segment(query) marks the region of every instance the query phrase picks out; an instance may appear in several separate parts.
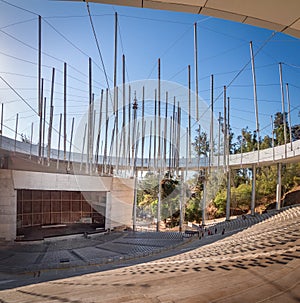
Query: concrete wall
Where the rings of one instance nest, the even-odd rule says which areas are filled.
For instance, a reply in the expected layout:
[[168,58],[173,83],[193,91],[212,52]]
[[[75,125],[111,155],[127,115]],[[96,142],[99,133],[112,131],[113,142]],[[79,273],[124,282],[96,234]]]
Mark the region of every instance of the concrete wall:
[[133,201],[134,199],[134,179],[113,178],[110,194],[108,201],[110,200],[110,203],[108,203],[107,211],[111,214],[107,217],[110,218],[110,224],[109,228],[125,225],[132,228]]
[[0,169],[0,238],[13,241],[16,237],[17,200],[17,189],[42,190],[83,191],[98,191],[107,193],[106,210],[106,228],[112,228],[125,225],[132,226],[133,189],[134,179],[124,179],[109,177],[90,176],[62,174],[46,173]]
[[15,240],[16,236],[16,229],[17,207],[17,196],[16,191],[14,187],[12,175],[12,170],[0,169],[0,239],[3,239],[9,241]]
[[15,189],[47,190],[57,190],[80,191],[109,191],[111,187],[112,177],[85,176],[83,175],[56,174],[25,171],[18,171],[14,170],[12,173],[14,184]]

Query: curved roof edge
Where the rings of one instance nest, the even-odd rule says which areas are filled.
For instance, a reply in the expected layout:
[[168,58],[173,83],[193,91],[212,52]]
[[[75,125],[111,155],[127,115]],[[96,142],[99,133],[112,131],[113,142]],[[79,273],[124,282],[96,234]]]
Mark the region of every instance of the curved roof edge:
[[[89,2],[93,2],[107,4],[125,6],[130,6],[142,8],[146,8],[182,12],[205,15],[238,22],[272,30],[296,37],[300,38],[300,0],[247,0],[243,1],[239,0],[169,0],[89,0]],[[86,1],[84,0],[70,0],[73,1]]]

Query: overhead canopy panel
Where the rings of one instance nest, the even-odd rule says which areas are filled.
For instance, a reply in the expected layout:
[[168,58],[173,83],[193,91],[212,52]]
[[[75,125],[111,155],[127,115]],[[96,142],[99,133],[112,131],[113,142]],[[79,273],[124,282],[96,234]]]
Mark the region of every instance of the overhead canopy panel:
[[[265,28],[283,33],[300,38],[300,0],[243,0],[245,1],[237,0],[152,0],[89,0],[89,2],[94,2],[106,4],[126,6],[131,6],[145,8],[183,12],[206,15],[247,24]],[[83,0],[73,0],[75,1],[79,1],[83,2]]]

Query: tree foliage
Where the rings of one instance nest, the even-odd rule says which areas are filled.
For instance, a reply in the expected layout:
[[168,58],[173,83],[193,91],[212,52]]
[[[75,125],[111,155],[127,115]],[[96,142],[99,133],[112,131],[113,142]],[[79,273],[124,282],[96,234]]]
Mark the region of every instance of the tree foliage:
[[195,137],[195,141],[191,144],[194,148],[195,153],[196,151],[196,155],[200,157],[201,155],[206,156],[208,155],[209,151],[209,142],[207,133],[202,131],[201,133],[200,125],[199,127],[196,131],[198,135]]
[[[243,153],[266,149],[275,146],[285,144],[285,138],[288,144],[290,140],[289,127],[286,113],[277,112],[274,116],[273,123],[273,131],[270,135],[266,134],[262,137],[258,138],[256,131],[252,131],[247,127],[243,128],[241,134],[237,136],[237,141],[230,144],[231,148],[231,153]],[[242,168],[237,170],[232,170],[231,187],[231,207],[249,210],[250,208],[252,196],[252,170],[249,168]],[[275,200],[277,183],[277,165],[261,167],[256,168],[256,204],[271,202]],[[217,210],[216,216],[225,216],[226,210],[227,190],[226,186],[227,182],[223,177],[223,182],[219,179],[212,175],[207,181],[207,190],[210,194],[206,195],[210,201],[212,201]],[[286,164],[282,165],[282,196],[292,188],[300,184],[300,163]],[[193,200],[191,199],[188,210],[188,218],[196,218],[199,210],[198,206],[202,196],[203,186],[194,186]],[[195,150],[198,155],[207,155],[209,150],[208,137],[203,132],[195,138],[193,145]],[[291,133],[292,141],[300,139],[300,123],[291,127]],[[217,183],[218,190],[211,190],[211,188],[216,188]],[[193,210],[195,213],[194,217],[192,214]],[[286,128],[286,134],[283,133]],[[283,126],[285,121],[286,127]]]

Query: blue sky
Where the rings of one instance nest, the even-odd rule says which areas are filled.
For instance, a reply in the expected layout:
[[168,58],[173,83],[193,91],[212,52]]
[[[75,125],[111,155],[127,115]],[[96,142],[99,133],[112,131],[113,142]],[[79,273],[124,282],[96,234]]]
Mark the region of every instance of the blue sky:
[[[249,41],[253,41],[254,54],[264,45],[255,58],[260,129],[262,137],[271,134],[271,125],[270,116],[281,110],[281,97],[280,93],[278,63],[283,62],[283,82],[289,82],[292,124],[299,124],[300,98],[300,41],[293,37],[277,33],[270,39],[272,31],[206,16],[90,3],[90,8],[111,88],[113,75],[114,33],[114,13],[118,13],[119,26],[118,47],[118,84],[122,82],[122,54],[126,55],[126,81],[157,79],[157,60],[161,57],[161,80],[171,81],[187,87],[187,66],[192,65],[192,90],[194,90],[194,38],[193,25],[197,21],[198,37],[199,82],[199,95],[209,106],[210,100],[210,75],[214,74],[214,96],[219,98],[215,100],[215,117],[219,111],[223,113],[223,86],[234,81],[228,89],[227,95],[231,101],[231,127],[236,136],[240,134],[241,128],[248,126],[251,131],[255,130],[255,119],[251,67],[248,63],[250,59]],[[85,3],[38,0],[10,0],[9,4],[0,0],[0,75],[22,96],[22,100],[0,79],[0,103],[4,103],[4,135],[13,136],[16,114],[19,113],[19,125],[18,132],[29,136],[32,121],[37,132],[38,118],[35,112],[25,104],[24,99],[32,108],[37,109],[37,15],[42,15],[42,65],[42,76],[45,80],[45,93],[49,101],[52,67],[56,68],[54,103],[54,127],[58,129],[59,115],[62,111],[62,81],[63,61],[68,63],[68,132],[70,132],[71,120],[75,116],[75,126],[80,125],[80,118],[86,113],[88,104],[88,57],[93,58],[93,91],[98,99],[101,89],[106,89],[106,83],[94,37],[89,20]],[[187,103],[186,96],[178,96],[178,101]],[[235,80],[235,76],[243,70]],[[141,92],[137,92],[139,100]]]

